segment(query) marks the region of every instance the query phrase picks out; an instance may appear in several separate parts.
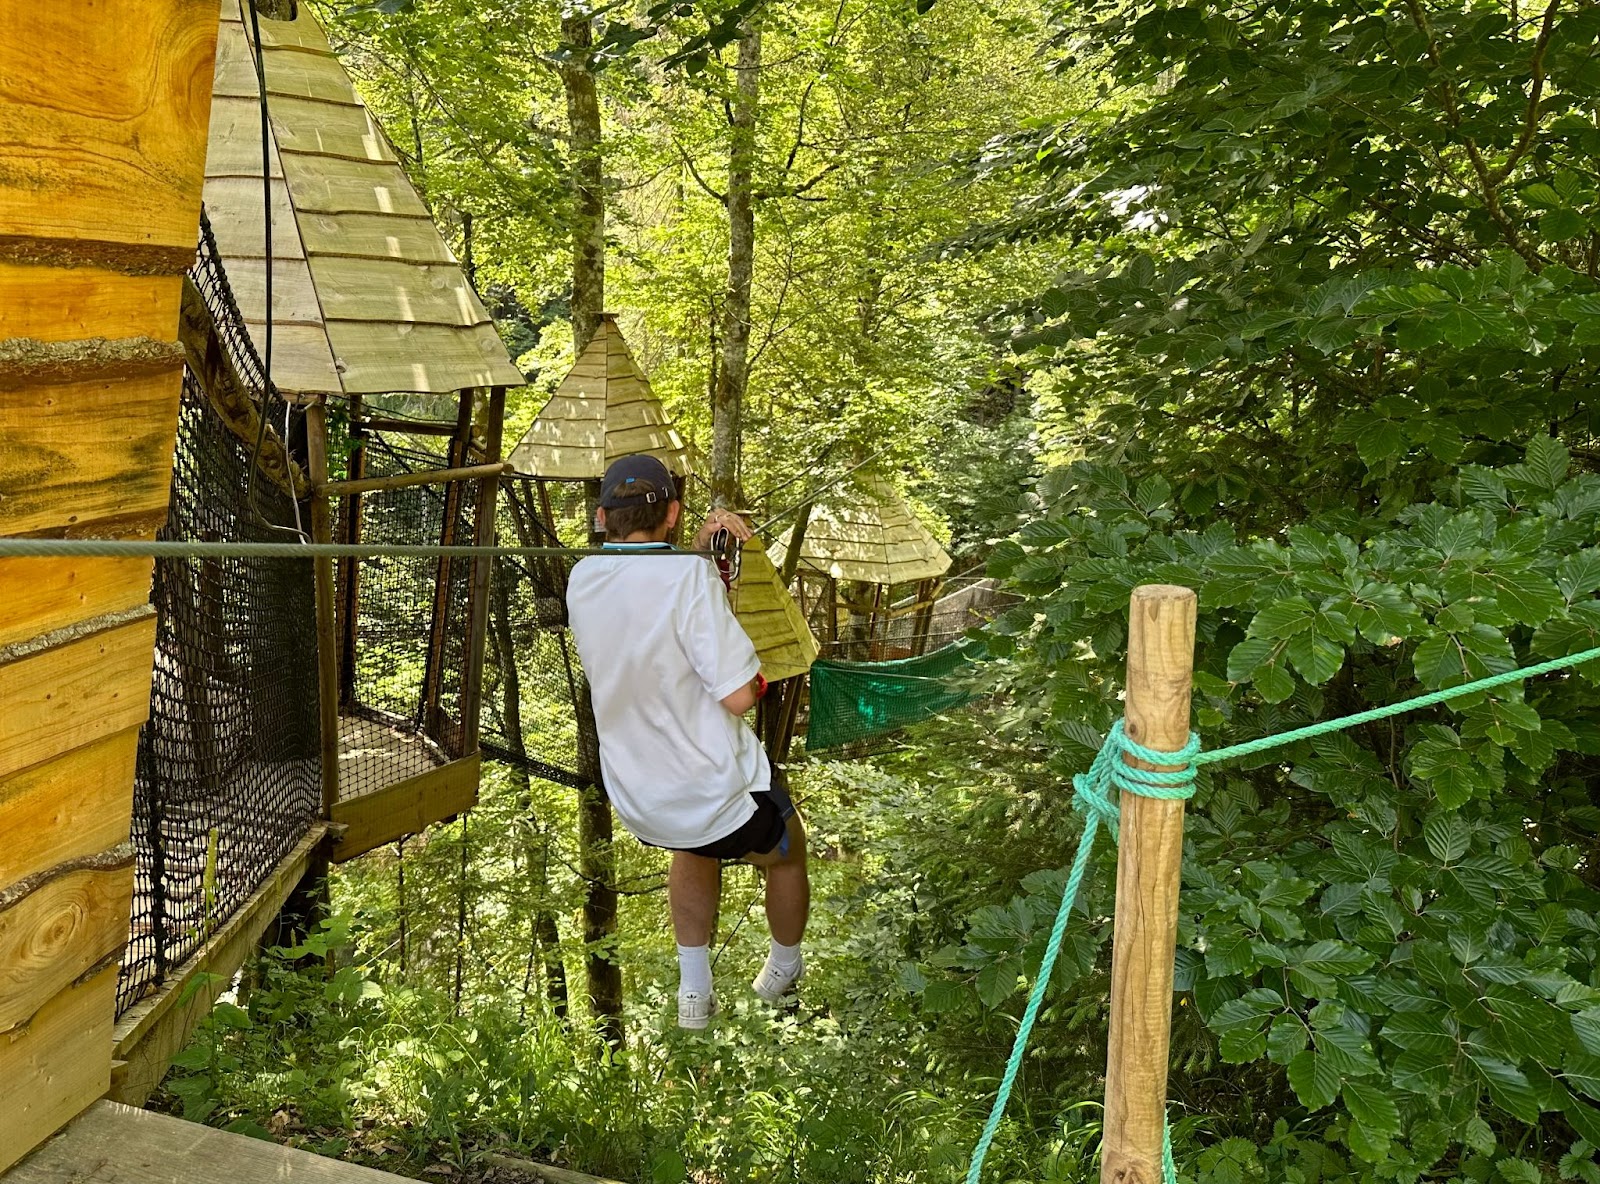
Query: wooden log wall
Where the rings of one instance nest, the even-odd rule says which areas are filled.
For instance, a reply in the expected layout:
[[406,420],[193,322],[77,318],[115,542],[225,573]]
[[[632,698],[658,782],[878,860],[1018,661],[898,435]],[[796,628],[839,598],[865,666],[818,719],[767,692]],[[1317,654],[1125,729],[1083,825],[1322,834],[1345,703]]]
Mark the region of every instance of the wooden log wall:
[[[182,276],[194,257],[206,148],[218,9],[216,0],[0,0],[0,536],[150,537],[165,519],[183,359],[178,337]],[[0,1172],[105,1093],[110,1080],[117,963],[127,934],[133,875],[129,832],[136,737],[148,707],[154,626],[149,597],[152,564],[143,560],[0,560],[0,1058]]]

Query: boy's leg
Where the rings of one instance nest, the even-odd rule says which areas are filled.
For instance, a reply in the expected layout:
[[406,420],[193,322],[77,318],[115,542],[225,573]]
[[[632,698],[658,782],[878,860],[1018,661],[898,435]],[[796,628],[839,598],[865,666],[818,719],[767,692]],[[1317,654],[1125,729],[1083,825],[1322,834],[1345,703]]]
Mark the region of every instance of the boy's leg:
[[679,1026],[691,1029],[706,1028],[715,1007],[709,952],[709,943],[717,912],[720,892],[720,865],[717,860],[684,852],[674,852],[668,880],[669,902],[676,936],[680,973],[678,997]]
[[807,924],[810,900],[805,827],[797,811],[788,818],[787,852],[774,851],[746,856],[746,861],[766,870],[766,908],[769,927],[774,941],[786,947],[799,945]]
[[708,946],[717,914],[720,885],[720,865],[718,860],[677,850],[673,855],[668,881],[669,902],[677,943],[681,946]]

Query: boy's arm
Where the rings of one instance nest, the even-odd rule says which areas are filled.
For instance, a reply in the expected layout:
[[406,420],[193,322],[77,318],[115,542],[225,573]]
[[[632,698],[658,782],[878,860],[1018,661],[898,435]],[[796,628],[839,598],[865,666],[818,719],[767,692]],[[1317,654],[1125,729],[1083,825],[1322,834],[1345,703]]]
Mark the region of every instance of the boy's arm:
[[759,659],[753,645],[734,615],[723,588],[712,568],[708,563],[692,574],[696,592],[678,604],[679,617],[676,623],[680,643],[688,660],[699,675],[706,691],[732,713],[741,715],[755,703],[759,678]]

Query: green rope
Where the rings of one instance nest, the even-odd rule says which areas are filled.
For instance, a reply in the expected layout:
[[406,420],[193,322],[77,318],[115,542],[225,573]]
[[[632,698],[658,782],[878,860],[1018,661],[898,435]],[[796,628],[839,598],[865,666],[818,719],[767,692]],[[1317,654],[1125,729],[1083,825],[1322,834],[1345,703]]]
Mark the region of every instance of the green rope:
[[1194,760],[1197,765],[1213,764],[1267,751],[1293,743],[1440,704],[1458,698],[1541,676],[1600,658],[1600,646],[1569,655],[1414,697],[1391,704],[1198,754]]
[[491,557],[496,556],[558,557],[597,555],[712,555],[716,552],[673,549],[626,551],[608,549],[523,546],[372,544],[351,544],[292,542],[210,542],[159,540],[55,539],[0,538],[0,558],[242,558],[258,559]]
[[[1200,750],[1199,736],[1191,734],[1187,745],[1175,752],[1160,752],[1144,747],[1127,737],[1120,719],[1113,727],[1087,772],[1073,776],[1074,806],[1085,814],[1085,823],[1035,983],[1031,991],[996,1098],[973,1155],[966,1184],[978,1184],[984,1162],[1007,1105],[1064,936],[1067,923],[1092,856],[1099,827],[1104,823],[1115,838],[1119,811],[1110,791],[1114,789],[1162,800],[1183,800],[1193,795],[1196,770],[1195,759]],[[1177,1180],[1168,1136],[1164,1136],[1163,1156],[1165,1180],[1170,1184]],[[1171,773],[1137,769],[1126,762],[1129,757],[1151,764],[1182,767]]]
[[[1428,707],[1600,659],[1600,646],[1365,711],[1203,753],[1196,734],[1176,752],[1159,752],[1140,745],[1125,736],[1123,720],[1116,721],[1087,772],[1073,776],[1074,806],[1085,815],[1085,824],[1038,973],[1032,989],[991,1111],[975,1148],[966,1179],[967,1184],[978,1184],[982,1167],[1004,1113],[1064,937],[1066,925],[1085,876],[1099,828],[1103,823],[1116,838],[1119,810],[1109,791],[1114,788],[1141,796],[1169,800],[1185,800],[1193,795],[1198,767],[1250,755]],[[1164,1184],[1176,1184],[1177,1176],[1169,1130],[1164,1128],[1162,1157]],[[1126,758],[1163,766],[1183,766],[1170,773],[1135,769]]]

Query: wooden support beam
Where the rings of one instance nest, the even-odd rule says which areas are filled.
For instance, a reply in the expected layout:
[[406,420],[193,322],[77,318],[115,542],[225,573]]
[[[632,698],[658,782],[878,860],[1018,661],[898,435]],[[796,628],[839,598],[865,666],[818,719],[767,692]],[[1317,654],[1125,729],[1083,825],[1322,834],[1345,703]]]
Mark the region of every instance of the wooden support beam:
[[[314,572],[322,794],[322,816],[329,819],[339,796],[338,636],[334,568],[332,559],[321,557],[313,560]],[[328,484],[326,405],[319,401],[306,407],[307,456],[309,475],[314,487],[320,490]],[[331,508],[326,497],[319,493],[311,499],[311,525],[313,542],[332,542]]]
[[0,388],[0,535],[54,531],[71,537],[148,534],[161,526],[166,518],[181,377],[179,358],[159,370],[128,376]]
[[461,481],[498,478],[511,470],[508,464],[498,462],[357,479],[326,482],[318,486],[318,494],[329,497],[346,497],[358,494],[430,484],[444,484]]
[[454,423],[441,423],[414,421],[373,416],[364,418],[361,423],[361,427],[366,430],[390,433],[437,436],[452,436],[456,434],[456,427]]
[[[1182,860],[1184,801],[1155,799],[1126,792],[1122,794],[1101,1184],[1161,1184],[1176,940]],[[1185,587],[1146,584],[1133,590],[1130,612],[1125,708],[1126,734],[1137,743],[1162,752],[1179,750],[1188,742],[1197,596]],[[1171,770],[1130,760],[1137,768]]]
[[[451,558],[442,555],[435,566],[436,578],[427,657],[424,672],[421,707],[423,732],[440,743],[453,758],[466,754],[450,742],[441,710],[446,640],[451,624],[449,611],[454,570]],[[471,444],[473,395],[471,389],[460,392],[457,431],[448,453],[452,468],[462,466]],[[441,531],[439,541],[444,547],[456,543],[463,486],[456,481],[446,485]]]
[[251,896],[194,955],[170,975],[159,994],[135,1005],[117,1022],[114,1033],[115,1059],[124,1062],[114,1073],[108,1095],[112,1100],[140,1106],[155,1091],[175,1054],[184,1047],[216,999],[225,989],[305,874],[327,832],[327,826],[316,823]]
[[152,559],[68,558],[22,558],[0,559],[0,602],[6,609],[0,616],[0,647],[37,637],[105,615],[127,613],[149,603],[153,566]]
[[152,612],[139,619],[56,645],[0,666],[0,778],[143,723],[148,713],[155,620]]
[[[492,557],[480,556],[473,560],[469,605],[467,664],[462,700],[462,750],[469,753],[478,751],[489,599],[489,587],[494,565]],[[496,525],[496,501],[499,490],[499,479],[481,480],[475,507],[474,544],[494,545]],[[485,455],[490,462],[499,462],[502,443],[506,388],[498,386],[490,390],[484,427]],[[480,467],[492,468],[493,463]]]
[[477,804],[481,758],[475,753],[377,791],[340,802],[333,811],[333,822],[346,828],[332,854],[333,862],[343,862],[400,838],[421,832],[429,825],[455,816]]
[[126,941],[132,893],[134,858],[131,846],[124,845],[101,855],[63,864],[0,893],[0,1035],[29,1021],[51,998],[116,957]]
[[136,725],[0,779],[0,865],[0,885],[9,886],[66,862],[102,853],[127,841],[130,831],[131,793],[139,728]]
[[0,1035],[0,1173],[106,1092],[110,1077],[110,1045],[118,972],[113,963],[57,995],[36,1012],[29,1024]]

